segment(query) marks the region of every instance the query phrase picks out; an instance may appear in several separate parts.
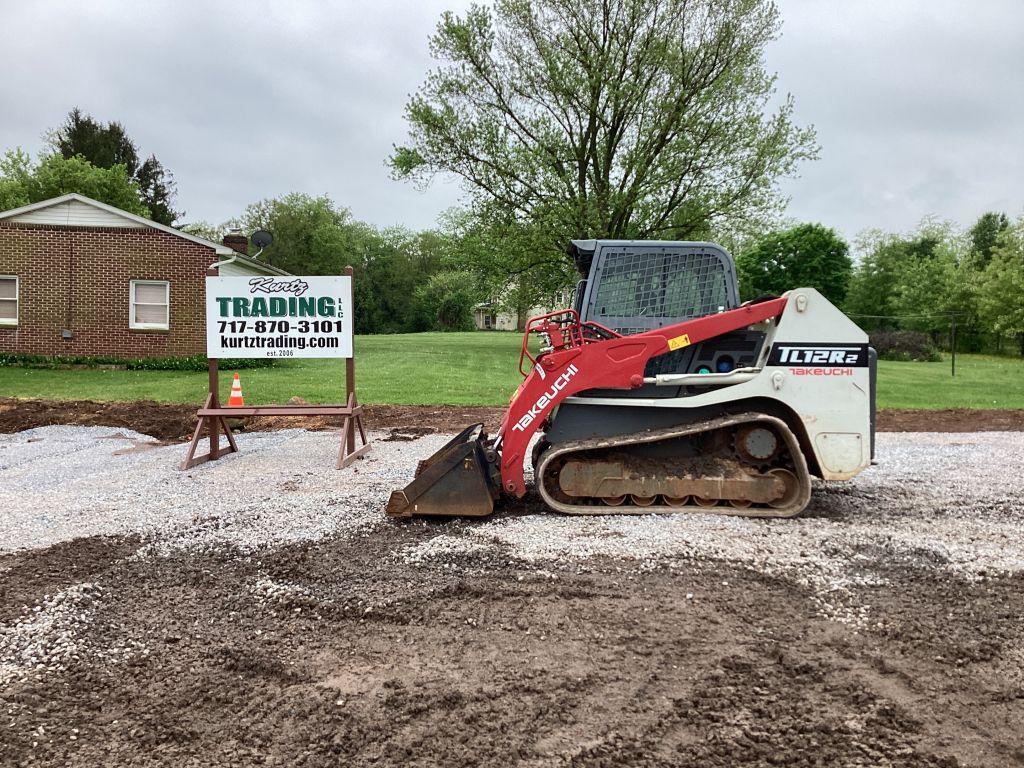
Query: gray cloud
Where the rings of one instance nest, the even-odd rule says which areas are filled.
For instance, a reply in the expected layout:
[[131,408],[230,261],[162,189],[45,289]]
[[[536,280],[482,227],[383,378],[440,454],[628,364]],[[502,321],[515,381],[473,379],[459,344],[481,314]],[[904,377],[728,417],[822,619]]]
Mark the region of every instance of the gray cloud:
[[[456,202],[460,193],[454,181],[437,180],[425,193],[391,179],[383,161],[405,134],[403,106],[431,64],[426,40],[442,10],[463,4],[444,0],[363,2],[50,2],[18,3],[6,0],[0,36],[0,147],[41,148],[43,129],[57,125],[75,104],[99,118],[121,120],[144,151],[156,153],[175,174],[187,218],[222,221],[257,199],[294,190],[328,194],[362,218],[379,225],[431,226],[438,213]],[[851,236],[868,226],[905,231],[928,213],[968,223],[987,208],[1021,212],[1024,56],[1019,50],[1024,8],[1017,0],[988,0],[976,3],[928,0],[824,2],[820,0],[782,0],[784,36],[769,49],[768,65],[779,73],[779,90],[795,95],[798,121],[817,125],[823,157],[801,168],[799,178],[785,182],[792,218],[821,221]]]
[[1020,49],[1024,6],[1016,0],[952,1],[926,0],[834,2],[784,0],[780,3],[785,21],[782,39],[769,50],[768,65],[779,73],[779,89],[794,94],[799,121],[816,125],[822,149],[820,161],[803,166],[799,178],[783,185],[791,200],[788,215],[801,220],[818,220],[836,227],[848,236],[869,227],[906,231],[928,214],[970,225],[983,211],[993,209],[1019,214],[1024,206],[1024,103],[1019,99],[1024,85],[1024,56]]

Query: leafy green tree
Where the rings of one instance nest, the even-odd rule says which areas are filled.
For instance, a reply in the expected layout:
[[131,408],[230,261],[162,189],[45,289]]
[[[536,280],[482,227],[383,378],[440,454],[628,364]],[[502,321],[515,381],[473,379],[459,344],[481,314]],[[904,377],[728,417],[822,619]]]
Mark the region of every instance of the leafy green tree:
[[526,229],[529,247],[488,249],[479,256],[494,258],[487,270],[496,274],[517,273],[519,283],[544,282],[548,262],[565,260],[567,241],[574,237],[678,238],[780,209],[777,181],[817,152],[813,130],[795,126],[791,98],[769,111],[776,78],[764,68],[763,49],[779,32],[779,13],[771,0],[497,0],[493,9],[475,4],[462,16],[444,13],[430,44],[438,65],[406,106],[411,140],[396,148],[390,160],[395,176],[425,182],[440,171],[462,178],[469,193],[472,212],[483,226],[497,231]]
[[237,226],[247,233],[260,229],[270,231],[275,239],[260,257],[294,274],[321,275],[340,274],[347,265],[353,266],[357,276],[354,286],[356,332],[362,333],[392,333],[435,329],[438,322],[436,315],[423,309],[416,293],[439,270],[449,249],[449,238],[438,232],[415,233],[403,228],[379,230],[354,219],[348,210],[336,205],[329,197],[292,193],[281,197],[263,200],[248,206],[240,218],[214,230],[221,231],[228,226]]
[[165,169],[154,154],[141,162],[138,149],[121,124],[114,121],[104,124],[99,122],[76,107],[69,114],[64,124],[50,134],[49,141],[53,149],[66,159],[81,156],[97,167],[107,169],[117,165],[123,166],[129,176],[135,180],[139,189],[138,196],[149,212],[149,217],[160,224],[171,225],[184,214],[173,209],[176,187],[171,173]]
[[478,282],[472,273],[465,271],[442,271],[431,276],[428,281],[417,289],[416,296],[424,313],[431,319],[436,330],[451,331],[465,331],[474,329],[473,308],[482,299]]
[[356,323],[366,333],[390,333],[435,330],[437,317],[426,311],[417,298],[417,292],[441,266],[439,243],[431,234],[418,235],[403,228],[392,228],[374,233],[366,242],[356,266],[358,278],[356,282]]
[[139,160],[137,148],[119,122],[111,122],[105,125],[98,122],[75,106],[69,113],[64,123],[49,136],[49,142],[52,148],[66,158],[81,155],[99,167],[108,167],[118,164],[122,165],[132,173],[138,168]]
[[483,221],[468,210],[451,210],[442,216],[441,228],[445,238],[444,263],[449,269],[472,272],[483,292],[502,309],[523,318],[531,307],[548,304],[554,294],[575,284],[580,279],[570,259],[552,258],[550,246],[541,228],[509,219]]
[[991,251],[991,259],[979,282],[979,307],[982,318],[998,334],[1019,334],[1022,355],[1024,355],[1024,216],[1001,231]]
[[929,332],[937,339],[945,336],[949,331],[954,317],[962,329],[975,329],[977,318],[977,303],[975,274],[970,262],[962,257],[951,243],[942,243],[930,258],[909,259],[903,265],[893,290],[893,311],[900,316],[899,324],[902,328]]
[[10,210],[35,202],[31,197],[31,184],[34,167],[30,157],[19,148],[7,151],[0,159],[0,211]]
[[39,162],[34,162],[21,150],[6,152],[0,163],[0,210],[6,210],[74,192],[139,215],[148,216],[150,211],[140,202],[138,185],[128,175],[124,166],[116,165],[109,168],[98,168],[80,156],[65,158],[58,154],[45,155]]
[[291,193],[278,198],[270,198],[248,205],[240,219],[229,223],[239,226],[247,234],[259,229],[270,231],[275,239],[265,250],[260,258],[293,274],[321,275],[341,274],[344,267],[355,262],[371,232],[367,226],[354,220],[349,210],[338,206],[327,196],[315,197],[300,193]]
[[181,226],[180,230],[188,234],[203,238],[214,243],[220,242],[228,231],[227,224],[215,225],[203,220],[198,220]]
[[142,201],[150,211],[151,219],[170,226],[183,216],[185,212],[175,210],[173,206],[176,195],[176,185],[170,172],[165,169],[155,155],[151,155],[142,162],[135,174],[135,179],[139,185]]
[[971,228],[968,233],[971,243],[971,251],[979,269],[983,270],[989,262],[992,251],[996,246],[1000,236],[1009,226],[1009,221],[1005,213],[998,212],[985,212]]
[[737,258],[738,277],[743,298],[749,299],[761,294],[781,295],[784,291],[803,286],[816,288],[831,301],[838,304],[845,299],[852,269],[848,245],[834,231],[819,224],[804,224],[763,237]]
[[915,233],[908,236],[874,234],[865,244],[867,252],[855,271],[844,309],[863,327],[870,330],[895,328],[928,332],[936,342],[944,342],[954,320],[964,333],[961,343],[977,349],[981,341],[979,332],[985,329],[979,314],[979,273],[972,253],[970,239],[950,224],[925,219]]
[[931,222],[924,222],[917,233],[909,237],[874,231],[863,234],[857,246],[864,255],[855,268],[851,277],[844,308],[864,329],[871,330],[900,327],[899,321],[890,317],[900,313],[896,305],[896,288],[909,265],[919,260],[932,258],[946,234]]

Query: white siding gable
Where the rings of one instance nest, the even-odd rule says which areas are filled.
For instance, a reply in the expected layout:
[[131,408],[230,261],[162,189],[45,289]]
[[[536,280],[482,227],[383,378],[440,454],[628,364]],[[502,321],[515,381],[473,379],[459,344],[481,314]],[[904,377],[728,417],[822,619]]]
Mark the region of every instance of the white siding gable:
[[75,193],[69,193],[59,197],[0,212],[0,220],[28,224],[59,226],[78,226],[92,228],[151,228],[211,249],[217,257],[228,257],[231,262],[223,274],[271,274],[288,275],[285,271],[238,254],[226,245],[219,244]]
[[104,228],[144,228],[144,225],[133,220],[82,202],[77,200],[71,200],[11,217],[9,221],[28,224],[91,227]]

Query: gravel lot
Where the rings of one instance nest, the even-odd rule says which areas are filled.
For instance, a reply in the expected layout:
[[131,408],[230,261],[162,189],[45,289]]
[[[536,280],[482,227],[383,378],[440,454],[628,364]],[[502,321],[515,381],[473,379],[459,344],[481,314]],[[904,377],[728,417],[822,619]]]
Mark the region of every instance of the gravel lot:
[[124,534],[144,534],[156,549],[230,546],[244,550],[320,538],[326,535],[348,535],[381,523],[380,506],[396,483],[407,483],[408,465],[415,453],[441,446],[446,438],[432,434],[417,442],[414,450],[408,442],[377,441],[370,457],[342,474],[333,469],[339,440],[333,433],[286,430],[238,435],[239,453],[182,473],[177,469],[185,451],[181,445],[162,446],[146,436],[121,428],[52,426],[0,436],[0,481],[9,492],[7,512],[0,528],[0,551],[42,547],[84,536]]
[[448,437],[434,434],[412,441],[378,440],[366,460],[335,472],[336,435],[295,430],[240,435],[241,454],[185,472],[176,470],[183,451],[122,428],[51,426],[0,436],[0,576],[0,704],[8,716],[0,731],[0,765],[150,764],[449,765],[1024,765],[1024,501],[1024,432],[879,434],[879,464],[851,483],[816,486],[811,506],[798,520],[758,521],[708,515],[574,518],[547,513],[530,497],[487,520],[394,523],[382,517],[387,495]]

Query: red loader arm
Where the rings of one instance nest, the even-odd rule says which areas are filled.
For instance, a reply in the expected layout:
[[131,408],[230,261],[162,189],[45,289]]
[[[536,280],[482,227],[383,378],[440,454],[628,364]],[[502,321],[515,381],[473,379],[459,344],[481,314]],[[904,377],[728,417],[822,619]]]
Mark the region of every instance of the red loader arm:
[[[786,298],[778,298],[691,320],[630,336],[621,336],[592,323],[581,324],[575,311],[558,312],[531,319],[527,326],[522,354],[536,364],[513,395],[497,436],[501,452],[500,471],[503,490],[518,497],[525,495],[523,464],[531,438],[554,408],[566,398],[582,391],[598,388],[629,389],[642,387],[645,367],[650,358],[779,316],[786,306]],[[526,352],[530,332],[540,332],[554,349],[534,358]],[[542,322],[556,316],[569,316],[570,323]]]

